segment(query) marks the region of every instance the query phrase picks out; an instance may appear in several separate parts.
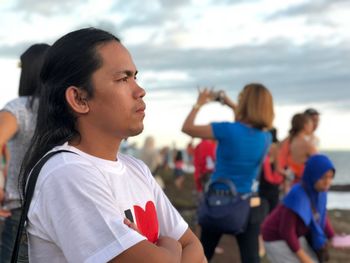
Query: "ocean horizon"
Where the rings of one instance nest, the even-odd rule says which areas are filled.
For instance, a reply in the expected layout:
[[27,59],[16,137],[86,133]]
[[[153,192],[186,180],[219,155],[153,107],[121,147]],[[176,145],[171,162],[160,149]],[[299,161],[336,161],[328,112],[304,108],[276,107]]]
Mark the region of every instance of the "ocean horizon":
[[348,151],[333,151],[327,150],[329,151],[321,151],[321,153],[326,155],[331,159],[334,164],[336,171],[335,177],[333,183],[333,185],[345,185],[349,184],[350,186],[350,150]]
[[350,192],[340,192],[330,191],[328,194],[327,209],[339,209],[350,210]]

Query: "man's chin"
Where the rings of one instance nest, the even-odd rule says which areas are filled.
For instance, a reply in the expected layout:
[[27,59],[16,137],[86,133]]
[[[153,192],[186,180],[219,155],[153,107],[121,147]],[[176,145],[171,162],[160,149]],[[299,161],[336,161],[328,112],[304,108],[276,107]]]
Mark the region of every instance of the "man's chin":
[[131,131],[129,136],[131,137],[136,136],[142,133],[142,132],[144,128],[143,124],[142,126],[132,130]]

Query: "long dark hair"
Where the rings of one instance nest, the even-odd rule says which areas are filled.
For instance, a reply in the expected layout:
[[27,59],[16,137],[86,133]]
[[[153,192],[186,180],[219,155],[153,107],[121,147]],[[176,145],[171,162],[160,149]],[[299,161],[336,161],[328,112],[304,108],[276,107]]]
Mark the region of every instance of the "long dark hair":
[[18,95],[21,96],[30,96],[29,107],[32,108],[34,99],[39,96],[42,86],[40,78],[40,74],[44,60],[46,54],[50,46],[44,43],[38,43],[40,44],[35,44],[29,47],[20,57],[20,64],[21,70],[19,86]]
[[112,41],[120,42],[120,40],[109,32],[93,28],[85,28],[66,34],[54,43],[47,54],[41,74],[41,79],[43,83],[43,88],[40,97],[36,128],[30,145],[23,162],[19,178],[19,184],[22,188],[21,191],[24,197],[26,181],[31,170],[44,154],[56,146],[60,145],[69,140],[81,136],[76,128],[76,117],[71,110],[65,99],[65,93],[68,87],[73,86],[78,87],[86,92],[89,98],[93,97],[92,75],[96,70],[100,68],[103,62],[97,50],[97,48],[105,43]]
[[291,128],[289,131],[289,138],[290,142],[303,130],[305,125],[310,119],[311,118],[307,115],[302,113],[297,113],[292,117],[291,124]]

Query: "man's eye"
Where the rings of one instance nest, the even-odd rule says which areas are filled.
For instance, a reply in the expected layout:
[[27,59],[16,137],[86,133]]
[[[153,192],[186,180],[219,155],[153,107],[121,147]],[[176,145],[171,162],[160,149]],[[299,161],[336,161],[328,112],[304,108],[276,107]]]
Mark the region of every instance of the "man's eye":
[[128,81],[128,77],[127,76],[120,79],[116,80],[119,82],[127,82]]

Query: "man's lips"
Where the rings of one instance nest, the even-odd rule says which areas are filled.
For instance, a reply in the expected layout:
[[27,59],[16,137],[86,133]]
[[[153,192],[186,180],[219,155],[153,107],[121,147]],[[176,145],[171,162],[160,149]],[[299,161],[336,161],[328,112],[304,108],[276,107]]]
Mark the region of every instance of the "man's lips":
[[138,107],[137,106],[136,112],[144,112],[146,108],[146,105],[144,104],[142,105]]

